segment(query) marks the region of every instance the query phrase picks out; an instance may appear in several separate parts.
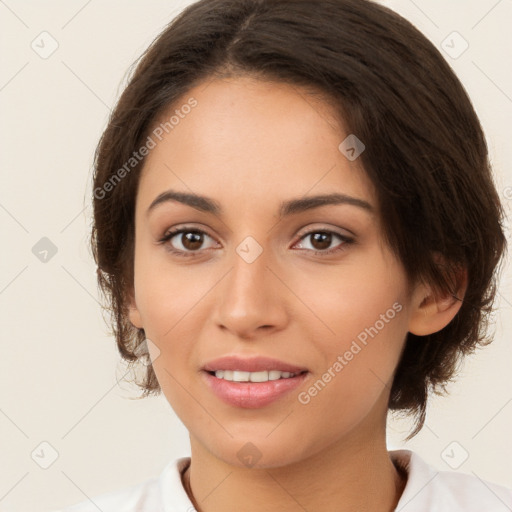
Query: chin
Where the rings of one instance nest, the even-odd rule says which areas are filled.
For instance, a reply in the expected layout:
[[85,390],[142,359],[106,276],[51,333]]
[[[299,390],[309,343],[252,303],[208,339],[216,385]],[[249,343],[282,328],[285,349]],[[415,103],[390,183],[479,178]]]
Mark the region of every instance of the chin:
[[280,436],[277,432],[269,434],[270,430],[266,427],[259,434],[252,429],[247,435],[236,435],[231,438],[227,434],[220,440],[209,438],[206,443],[202,442],[203,446],[215,457],[227,464],[238,468],[261,469],[276,468],[298,463],[322,448],[318,446],[314,447],[305,443],[303,438],[301,443],[296,442],[300,437],[282,431]]

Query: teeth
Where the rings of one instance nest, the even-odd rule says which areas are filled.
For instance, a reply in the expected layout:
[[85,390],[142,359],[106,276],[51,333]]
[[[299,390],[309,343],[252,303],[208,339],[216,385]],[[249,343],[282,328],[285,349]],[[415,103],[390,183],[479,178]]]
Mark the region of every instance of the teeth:
[[238,382],[265,382],[271,380],[276,380],[282,378],[289,378],[294,377],[297,373],[283,372],[274,370],[268,371],[248,372],[244,371],[218,370],[214,373],[216,377],[221,379]]
[[248,382],[249,380],[250,374],[249,372],[241,371],[233,371],[232,379],[233,381],[242,382]]

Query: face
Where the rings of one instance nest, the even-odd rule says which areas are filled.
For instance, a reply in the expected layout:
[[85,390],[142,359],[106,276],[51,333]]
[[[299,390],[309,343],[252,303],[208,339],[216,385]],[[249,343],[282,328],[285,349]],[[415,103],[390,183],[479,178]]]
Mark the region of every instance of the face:
[[[153,358],[153,366],[164,395],[190,432],[191,440],[225,463],[242,465],[244,452],[254,450],[260,468],[294,463],[337,446],[371,442],[377,435],[384,435],[386,410],[391,382],[408,329],[410,310],[404,269],[383,240],[375,193],[358,160],[350,161],[338,147],[349,134],[331,116],[328,104],[302,90],[285,84],[268,83],[244,78],[205,82],[191,91],[164,116],[168,119],[179,109],[179,122],[155,139],[140,179],[136,205],[134,290],[130,319],[135,326],[144,328]],[[330,201],[308,200],[317,196],[331,196]],[[194,108],[179,108],[194,103]]]

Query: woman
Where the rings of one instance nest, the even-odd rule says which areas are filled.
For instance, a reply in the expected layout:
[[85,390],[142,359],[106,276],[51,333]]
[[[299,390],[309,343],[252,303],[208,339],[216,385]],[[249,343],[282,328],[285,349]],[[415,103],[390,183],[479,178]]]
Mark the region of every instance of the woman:
[[190,6],[165,29],[144,55],[114,111],[97,149],[94,182],[94,221],[92,240],[99,282],[110,303],[118,348],[125,359],[149,363],[141,386],[145,394],[162,392],[190,433],[191,455],[171,462],[159,478],[76,505],[68,511],[276,511],[315,510],[415,511],[496,511],[512,509],[512,490],[460,473],[437,472],[411,450],[386,451],[386,418],[389,410],[409,412],[417,418],[413,437],[423,426],[428,395],[451,379],[461,358],[486,341],[485,329],[495,292],[496,270],[505,248],[501,205],[492,181],[484,135],[465,90],[436,48],[408,22],[388,9],[367,0],[203,0]]

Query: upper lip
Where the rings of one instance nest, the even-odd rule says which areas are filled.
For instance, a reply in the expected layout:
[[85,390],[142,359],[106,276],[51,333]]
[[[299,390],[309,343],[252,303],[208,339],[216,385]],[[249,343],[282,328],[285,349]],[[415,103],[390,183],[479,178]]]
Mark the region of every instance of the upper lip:
[[276,370],[285,372],[296,373],[307,371],[307,369],[275,359],[261,356],[253,357],[243,357],[232,355],[218,358],[210,361],[203,366],[203,370],[211,372],[219,370],[237,370],[251,372]]

